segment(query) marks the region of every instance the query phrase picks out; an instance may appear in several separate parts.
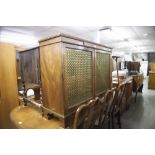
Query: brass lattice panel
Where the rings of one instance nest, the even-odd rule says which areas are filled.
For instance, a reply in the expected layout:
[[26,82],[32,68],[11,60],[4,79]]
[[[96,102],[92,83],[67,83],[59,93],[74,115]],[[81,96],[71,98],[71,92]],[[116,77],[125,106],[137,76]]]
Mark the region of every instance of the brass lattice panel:
[[110,55],[106,53],[104,53],[96,52],[96,92],[97,94],[104,91],[104,90],[108,90],[106,89],[110,88]]
[[77,50],[73,49],[66,48],[65,55],[65,62],[64,60],[65,66],[65,81],[66,95],[66,99],[69,107],[73,106],[79,103],[92,97],[92,53],[88,51]]

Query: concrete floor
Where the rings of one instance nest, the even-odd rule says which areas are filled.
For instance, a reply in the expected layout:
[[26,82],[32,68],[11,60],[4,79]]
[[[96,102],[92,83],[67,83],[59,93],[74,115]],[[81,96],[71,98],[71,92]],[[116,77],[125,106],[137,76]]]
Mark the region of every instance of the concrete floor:
[[[131,100],[131,104],[128,110],[127,110],[123,113],[121,118],[122,124],[122,128],[125,129],[155,129],[155,90],[152,90],[148,89],[148,79],[147,77],[144,81],[143,93],[138,93],[137,100],[136,104],[134,101],[134,99]],[[135,95],[134,93],[133,95]]]

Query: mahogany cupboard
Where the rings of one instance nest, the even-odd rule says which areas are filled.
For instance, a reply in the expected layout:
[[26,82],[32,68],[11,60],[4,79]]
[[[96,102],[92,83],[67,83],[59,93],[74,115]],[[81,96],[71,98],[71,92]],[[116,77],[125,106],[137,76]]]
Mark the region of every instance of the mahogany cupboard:
[[91,42],[63,34],[50,38],[45,39],[40,41],[40,62],[41,76],[42,86],[43,102],[45,107],[49,108],[52,112],[56,113],[59,119],[63,121],[64,127],[71,127],[74,119],[75,112],[78,106],[83,103],[87,102],[89,100],[94,98],[107,90],[111,88],[111,48],[103,45]]
[[13,128],[13,125],[10,120],[10,113],[12,109],[18,105],[18,93],[17,85],[16,66],[16,51],[15,46],[11,45],[12,44],[0,43],[0,128]]

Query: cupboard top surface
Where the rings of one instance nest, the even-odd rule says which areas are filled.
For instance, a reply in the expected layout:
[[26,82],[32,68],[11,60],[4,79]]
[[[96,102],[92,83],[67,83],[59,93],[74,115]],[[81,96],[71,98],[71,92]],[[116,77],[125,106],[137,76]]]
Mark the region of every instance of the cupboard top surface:
[[[110,52],[112,51],[112,48],[102,44],[97,43],[83,39],[76,37],[61,33],[57,35],[52,37],[49,37],[45,39],[40,40],[39,42],[40,46],[44,46],[52,43],[61,42],[74,44],[88,47],[99,49],[104,50]],[[51,40],[53,41],[50,41]]]

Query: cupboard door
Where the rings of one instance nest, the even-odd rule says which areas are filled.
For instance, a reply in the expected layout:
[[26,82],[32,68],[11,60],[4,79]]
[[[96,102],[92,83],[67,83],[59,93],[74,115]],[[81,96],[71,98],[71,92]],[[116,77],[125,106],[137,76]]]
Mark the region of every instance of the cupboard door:
[[108,89],[110,89],[111,85],[111,78],[110,74],[111,76],[110,69],[110,54],[99,52],[101,51],[97,51],[96,53],[96,57],[95,72],[96,77],[95,79],[96,87],[95,91],[96,89],[96,95],[97,95],[107,90]]
[[93,85],[92,80],[93,82],[92,69],[92,52],[90,51],[77,49],[65,48],[64,71],[65,70],[64,75],[65,73],[64,80],[66,97],[66,101],[68,108],[74,107],[75,106],[93,97]]

